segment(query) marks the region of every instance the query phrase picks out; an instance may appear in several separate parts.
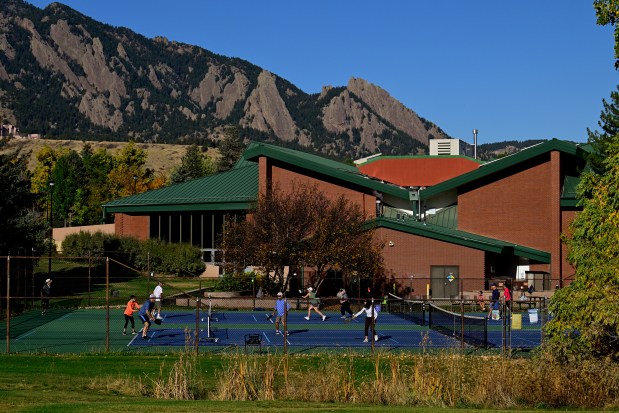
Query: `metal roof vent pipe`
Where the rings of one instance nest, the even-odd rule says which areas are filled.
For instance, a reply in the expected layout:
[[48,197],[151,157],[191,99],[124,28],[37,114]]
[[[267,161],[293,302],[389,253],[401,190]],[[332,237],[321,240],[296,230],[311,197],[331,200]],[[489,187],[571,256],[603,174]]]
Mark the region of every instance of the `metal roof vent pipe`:
[[477,137],[478,131],[477,129],[473,129],[474,141],[474,159],[477,159]]

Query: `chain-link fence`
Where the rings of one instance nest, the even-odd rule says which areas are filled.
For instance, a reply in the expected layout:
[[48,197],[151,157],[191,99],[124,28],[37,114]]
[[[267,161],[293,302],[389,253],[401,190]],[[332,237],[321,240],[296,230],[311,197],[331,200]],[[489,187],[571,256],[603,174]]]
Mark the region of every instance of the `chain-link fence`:
[[[510,279],[515,291],[510,304],[501,298],[498,312],[490,311],[491,293],[486,287],[496,281],[501,291],[501,280],[446,280],[459,286],[446,297],[434,296],[438,281],[424,278],[393,278],[382,287],[382,291],[348,288],[348,304],[342,303],[339,297],[320,297],[317,311],[310,309],[310,303],[297,293],[287,292],[284,298],[287,311],[281,318],[275,312],[277,297],[256,296],[256,291],[233,293],[212,291],[212,282],[199,278],[165,277],[131,268],[119,261],[104,257],[2,257],[0,298],[2,302],[0,331],[6,353],[34,352],[47,353],[120,352],[159,352],[184,350],[189,346],[200,352],[213,352],[229,350],[302,352],[317,348],[372,350],[379,348],[415,351],[433,349],[460,349],[464,351],[502,351],[527,350],[541,345],[543,326],[548,319],[547,302],[552,292],[521,288]],[[145,334],[138,310],[130,317],[125,317],[125,310],[132,295],[139,306],[148,305],[149,297],[159,282],[163,290],[159,320]],[[363,306],[369,306],[376,317],[368,322]]]

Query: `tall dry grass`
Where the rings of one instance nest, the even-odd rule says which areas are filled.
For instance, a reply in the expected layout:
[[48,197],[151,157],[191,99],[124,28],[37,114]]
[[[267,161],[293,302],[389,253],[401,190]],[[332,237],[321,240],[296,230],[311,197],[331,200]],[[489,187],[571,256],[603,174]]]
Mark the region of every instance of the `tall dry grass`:
[[166,363],[161,363],[159,376],[153,380],[151,393],[154,398],[161,399],[188,400],[195,400],[204,398],[205,394],[205,390],[198,369],[198,356],[193,348],[193,342],[194,338],[191,330],[185,328],[185,351],[180,353],[177,360],[169,368]]
[[402,355],[379,353],[369,358],[353,354],[298,357],[284,356],[248,356],[240,354],[229,356],[227,366],[218,376],[218,383],[212,397],[217,400],[283,400],[361,403],[412,406],[441,407],[529,408],[531,407],[619,408],[619,365],[600,362],[589,362],[576,365],[561,365],[545,359],[509,359],[498,356],[484,357],[446,353],[435,355]]

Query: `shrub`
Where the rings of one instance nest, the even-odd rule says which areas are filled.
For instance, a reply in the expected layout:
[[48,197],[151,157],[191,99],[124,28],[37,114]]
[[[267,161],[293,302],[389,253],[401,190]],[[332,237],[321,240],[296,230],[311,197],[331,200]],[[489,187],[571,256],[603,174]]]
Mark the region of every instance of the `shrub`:
[[245,291],[252,290],[252,278],[255,282],[257,276],[254,271],[247,273],[228,273],[224,274],[222,278],[219,279],[215,287],[216,291]]
[[81,233],[69,235],[62,243],[64,254],[68,255],[85,257],[90,255],[99,257],[108,256],[118,260],[143,271],[149,270],[162,274],[173,274],[179,276],[196,276],[203,272],[205,267],[201,259],[201,253],[198,248],[185,244],[172,244],[157,240],[149,240],[143,241],[130,237],[118,237],[99,232],[95,233],[79,232]]

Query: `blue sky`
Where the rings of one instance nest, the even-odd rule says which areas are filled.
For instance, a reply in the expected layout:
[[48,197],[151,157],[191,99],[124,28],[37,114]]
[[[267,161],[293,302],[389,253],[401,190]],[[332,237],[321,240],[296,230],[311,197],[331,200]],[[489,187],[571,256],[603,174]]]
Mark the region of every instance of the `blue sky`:
[[[472,128],[479,129],[478,143],[514,140],[558,138],[586,142],[586,128],[596,129],[603,102],[618,85],[619,75],[614,69],[612,28],[597,26],[592,0],[385,0],[381,1],[359,0],[239,0],[235,1],[191,0],[63,0],[61,2],[96,20],[116,26],[123,26],[149,37],[164,36],[169,39],[196,45],[225,56],[242,58],[288,80],[308,93],[319,93],[323,85],[345,86],[350,77],[359,77],[379,86],[421,116],[435,123],[453,137],[472,142]],[[52,2],[48,0],[27,0],[34,5],[43,8]]]

